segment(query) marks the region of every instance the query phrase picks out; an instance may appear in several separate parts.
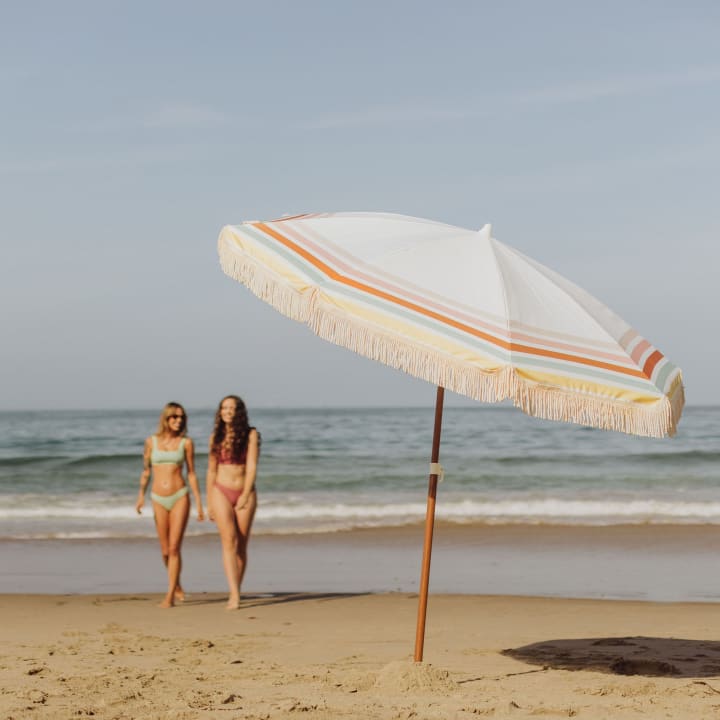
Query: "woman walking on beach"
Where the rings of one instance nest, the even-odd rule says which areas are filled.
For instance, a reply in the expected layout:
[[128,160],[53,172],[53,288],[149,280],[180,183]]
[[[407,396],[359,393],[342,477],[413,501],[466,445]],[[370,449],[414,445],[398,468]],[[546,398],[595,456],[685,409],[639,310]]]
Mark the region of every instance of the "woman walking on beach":
[[240,600],[240,590],[247,563],[247,548],[251,528],[257,505],[255,486],[260,440],[258,431],[249,425],[246,407],[242,399],[231,394],[222,400],[216,413],[214,428],[210,439],[207,478],[207,502],[210,519],[217,523],[222,545],[223,564],[229,587],[228,609],[238,609]]
[[179,581],[182,564],[180,550],[190,511],[189,491],[182,474],[183,466],[187,466],[187,478],[197,506],[197,519],[202,521],[204,516],[198,481],[194,467],[194,448],[192,440],[186,436],[187,416],[181,404],[171,402],[164,407],[161,413],[157,432],[145,440],[143,458],[143,469],[140,479],[140,487],[135,510],[140,514],[145,501],[145,493],[152,473],[152,486],[151,493],[156,527],[164,563],[168,572],[168,592],[159,607],[167,608],[184,599],[184,592]]

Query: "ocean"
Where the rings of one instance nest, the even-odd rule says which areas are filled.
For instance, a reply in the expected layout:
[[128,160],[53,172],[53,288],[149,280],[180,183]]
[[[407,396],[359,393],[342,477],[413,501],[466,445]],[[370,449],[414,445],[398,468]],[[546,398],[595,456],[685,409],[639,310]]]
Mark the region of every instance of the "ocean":
[[[445,409],[440,459],[446,475],[438,490],[437,519],[455,525],[533,525],[598,526],[654,524],[720,525],[720,409],[716,407],[686,407],[676,438],[659,440],[635,437],[529,418],[510,406],[479,406]],[[251,409],[251,421],[262,433],[262,447],[257,485],[260,500],[253,533],[263,535],[327,533],[364,528],[390,528],[419,523],[424,518],[429,458],[434,413],[432,408],[345,409]],[[0,540],[80,540],[155,537],[150,505],[141,517],[134,512],[144,438],[155,430],[159,412],[143,410],[0,412]],[[208,442],[214,411],[188,409],[189,432],[197,447],[196,464],[203,494]],[[190,520],[187,536],[216,534],[215,525]]]

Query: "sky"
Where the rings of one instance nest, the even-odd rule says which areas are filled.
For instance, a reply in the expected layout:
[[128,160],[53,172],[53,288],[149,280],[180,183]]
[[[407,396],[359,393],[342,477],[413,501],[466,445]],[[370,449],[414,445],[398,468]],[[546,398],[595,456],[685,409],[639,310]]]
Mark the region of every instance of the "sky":
[[720,3],[651,1],[439,2],[381,0],[278,2],[27,2],[0,5],[0,409],[159,408],[170,399],[192,407],[214,407],[225,393],[241,394],[250,407],[429,405],[435,400],[432,386],[320,340],[221,273],[216,242],[222,225],[303,212],[394,211],[477,229],[490,222],[496,237],[579,284],[613,309],[683,369],[688,404],[720,404],[720,337],[713,329],[720,306],[720,187]]

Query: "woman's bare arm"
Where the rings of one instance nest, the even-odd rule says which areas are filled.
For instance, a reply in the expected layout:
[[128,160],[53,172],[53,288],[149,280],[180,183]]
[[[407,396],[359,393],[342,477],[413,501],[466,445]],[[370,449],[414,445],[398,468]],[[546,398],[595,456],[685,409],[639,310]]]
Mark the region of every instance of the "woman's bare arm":
[[188,481],[194,497],[197,510],[197,517],[200,521],[204,520],[204,514],[198,479],[195,471],[194,458],[194,445],[191,439],[187,437],[185,445],[185,458],[187,466],[188,476]]
[[245,469],[245,476],[242,494],[235,505],[236,509],[242,509],[246,505],[251,494],[254,489],[257,471],[257,466],[259,453],[258,440],[258,432],[253,428],[249,433]]
[[218,461],[210,446],[208,457],[208,467],[206,477],[206,504],[208,511],[208,518],[214,521],[214,512],[212,502],[212,491],[216,480]]
[[143,470],[140,477],[140,488],[138,494],[135,508],[137,513],[141,514],[145,499],[145,495],[150,478],[151,470],[151,462],[152,442],[150,436],[145,440],[143,454]]

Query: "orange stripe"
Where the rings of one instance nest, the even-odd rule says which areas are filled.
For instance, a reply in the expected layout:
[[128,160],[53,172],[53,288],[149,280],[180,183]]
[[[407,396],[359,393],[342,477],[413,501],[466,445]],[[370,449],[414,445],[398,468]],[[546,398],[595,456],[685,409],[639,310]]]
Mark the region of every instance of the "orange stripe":
[[338,282],[355,288],[363,292],[404,307],[412,311],[426,316],[512,352],[519,352],[577,363],[641,378],[649,377],[639,370],[615,365],[582,357],[545,349],[537,348],[505,341],[418,305],[342,275],[297,244],[263,222],[250,223],[263,232],[269,235],[302,257],[330,278]]
[[664,355],[657,350],[655,350],[647,359],[645,364],[643,368],[643,372],[647,378],[650,378],[657,364],[663,359]]
[[[348,259],[346,251],[335,249],[333,257],[338,272],[347,272],[358,280],[367,282],[375,287],[403,297],[410,302],[415,302],[435,311],[446,314],[452,312],[452,316],[461,322],[467,322],[474,327],[479,327],[496,337],[533,344],[539,342],[548,347],[573,354],[587,351],[589,357],[610,362],[618,362],[621,366],[625,363],[626,357],[594,349],[582,348],[569,343],[546,339],[539,341],[537,336],[503,328],[470,315],[470,311],[463,306],[453,312],[444,303],[453,304],[452,301],[422,294],[419,289],[411,285],[402,288],[395,284],[398,280],[391,276],[382,277],[382,272],[379,276],[375,269],[369,270],[362,261],[356,266],[351,265],[355,258]],[[317,258],[322,259],[331,253],[322,246],[323,238],[311,228],[304,225],[301,232],[299,228],[282,226],[287,238],[302,245],[311,253],[318,252]],[[635,365],[640,365],[636,360]]]

